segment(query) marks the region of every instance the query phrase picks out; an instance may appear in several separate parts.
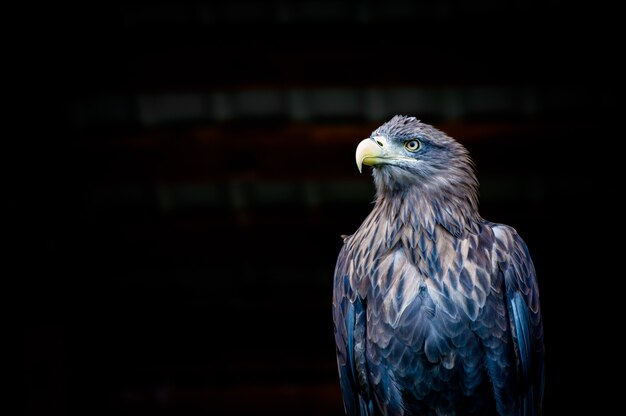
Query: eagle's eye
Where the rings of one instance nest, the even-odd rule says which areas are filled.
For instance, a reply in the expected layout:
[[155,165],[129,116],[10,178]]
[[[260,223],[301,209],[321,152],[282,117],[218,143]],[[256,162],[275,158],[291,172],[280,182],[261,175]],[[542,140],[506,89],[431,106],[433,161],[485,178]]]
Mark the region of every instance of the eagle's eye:
[[409,140],[404,143],[404,146],[408,151],[413,152],[417,151],[420,147],[420,142],[417,140]]

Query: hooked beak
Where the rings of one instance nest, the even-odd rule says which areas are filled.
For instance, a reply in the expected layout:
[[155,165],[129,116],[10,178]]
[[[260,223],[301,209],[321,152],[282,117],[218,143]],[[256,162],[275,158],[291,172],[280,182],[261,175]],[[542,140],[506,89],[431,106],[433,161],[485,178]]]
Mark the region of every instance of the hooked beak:
[[356,161],[358,169],[361,174],[362,170],[362,165],[373,166],[381,162],[384,154],[383,147],[377,143],[377,141],[372,138],[368,138],[361,141],[357,147],[356,152]]

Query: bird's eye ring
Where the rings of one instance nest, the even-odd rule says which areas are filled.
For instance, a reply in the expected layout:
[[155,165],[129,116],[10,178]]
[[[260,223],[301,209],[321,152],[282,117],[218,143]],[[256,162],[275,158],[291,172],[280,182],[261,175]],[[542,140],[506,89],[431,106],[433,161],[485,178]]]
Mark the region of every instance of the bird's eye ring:
[[408,151],[413,152],[417,151],[420,147],[420,142],[417,140],[413,139],[413,140],[406,141],[404,144],[404,146]]

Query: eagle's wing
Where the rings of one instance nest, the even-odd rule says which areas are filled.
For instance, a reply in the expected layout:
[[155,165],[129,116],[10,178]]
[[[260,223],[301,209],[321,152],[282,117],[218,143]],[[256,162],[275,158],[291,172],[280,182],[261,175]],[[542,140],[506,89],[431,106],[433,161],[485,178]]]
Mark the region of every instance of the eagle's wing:
[[334,278],[333,315],[340,382],[346,415],[374,415],[374,404],[370,397],[365,367],[365,309],[361,300],[351,286],[347,244],[344,244],[338,257]]
[[519,415],[536,415],[541,413],[541,407],[543,392],[544,362],[543,330],[540,312],[538,289],[534,267],[525,243],[512,227],[501,225],[495,225],[493,229],[496,239],[495,243],[497,264],[496,271],[504,285],[506,305],[514,348],[517,378],[515,391],[519,401]]

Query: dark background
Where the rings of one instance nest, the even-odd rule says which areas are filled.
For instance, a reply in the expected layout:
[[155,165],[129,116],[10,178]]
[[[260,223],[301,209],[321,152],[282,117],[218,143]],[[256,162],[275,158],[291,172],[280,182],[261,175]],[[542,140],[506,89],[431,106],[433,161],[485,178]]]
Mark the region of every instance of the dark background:
[[586,405],[604,407],[609,386],[597,373],[608,341],[598,325],[607,305],[595,295],[607,255],[602,233],[615,222],[605,208],[614,203],[600,189],[613,149],[617,69],[610,58],[616,54],[607,10],[573,9],[568,2],[426,2],[230,1],[35,6],[7,19],[21,19],[14,35],[27,42],[16,50],[19,98],[15,104],[23,115],[17,137],[23,157],[9,178],[9,231],[15,231],[18,291],[16,319],[22,327],[24,406],[27,415],[343,414],[335,363],[331,307],[332,275],[343,234],[352,234],[370,210],[374,192],[369,171],[359,175],[353,157],[357,143],[393,114],[413,115],[447,132],[467,146],[477,164],[482,217],[514,226],[528,244],[538,273],[545,324],[547,356],[546,414],[567,413]]

